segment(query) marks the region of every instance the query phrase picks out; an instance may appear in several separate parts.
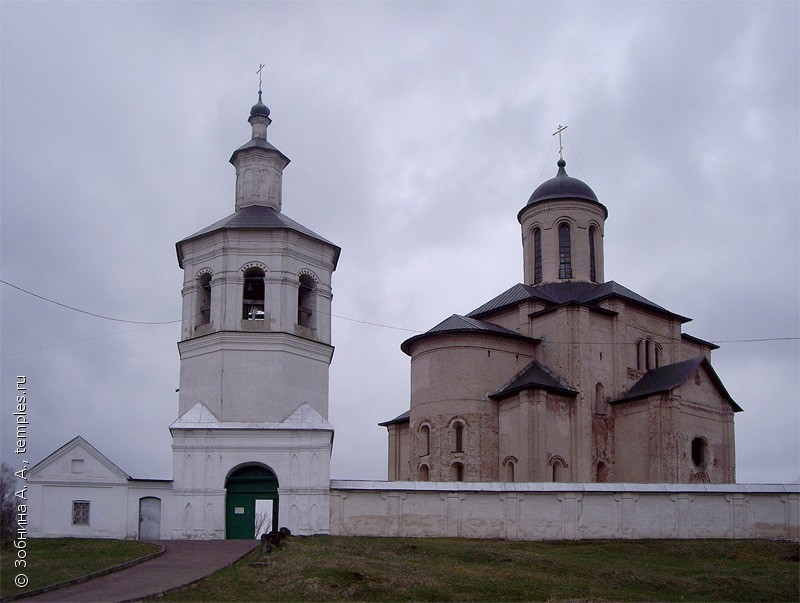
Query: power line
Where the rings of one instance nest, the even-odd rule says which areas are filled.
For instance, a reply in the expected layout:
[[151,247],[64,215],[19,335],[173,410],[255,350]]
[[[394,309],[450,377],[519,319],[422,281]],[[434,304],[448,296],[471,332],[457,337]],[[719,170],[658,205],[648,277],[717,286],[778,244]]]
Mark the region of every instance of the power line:
[[[148,325],[160,325],[180,323],[183,319],[168,321],[153,322],[143,321],[136,321],[111,317],[87,311],[56,301],[32,292],[4,280],[0,279],[0,282],[15,289],[39,299],[59,306],[74,311],[101,319],[131,324]],[[391,329],[416,333],[420,333],[423,331],[405,328],[373,322],[365,321],[333,314],[327,314],[333,317],[340,319],[367,325]]]
[[332,317],[349,321],[367,325],[397,330],[410,332],[417,333],[421,333],[424,331],[393,326],[380,323],[369,322],[342,316],[332,314],[328,314]]
[[148,325],[158,325],[179,323],[181,320],[166,321],[156,322],[138,321],[116,318],[87,311],[50,299],[27,290],[1,279],[0,282],[15,289],[42,300],[80,313],[107,320],[131,324]]
[[[41,300],[81,313],[106,320],[131,324],[146,325],[152,326],[178,323],[183,320],[162,321],[158,322],[138,321],[116,318],[98,314],[77,308],[42,296],[0,279],[0,283],[4,284]],[[331,317],[361,324],[414,333],[423,333],[423,331],[356,319],[334,314],[327,314]],[[800,340],[800,337],[791,337],[758,338],[746,339],[720,340],[709,342],[714,344],[729,343],[746,343],[780,341],[791,341]],[[635,345],[637,342],[596,342],[574,341],[552,341],[545,338],[542,343],[569,345]],[[92,339],[85,339],[79,341],[89,341]],[[58,347],[67,343],[50,347]]]

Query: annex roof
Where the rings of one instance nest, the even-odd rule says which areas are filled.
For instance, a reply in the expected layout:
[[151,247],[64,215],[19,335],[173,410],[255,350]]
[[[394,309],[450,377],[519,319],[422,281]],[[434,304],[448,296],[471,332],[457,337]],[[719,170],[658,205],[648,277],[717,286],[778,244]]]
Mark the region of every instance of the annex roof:
[[535,342],[536,340],[500,326],[489,322],[470,317],[454,314],[424,333],[412,337],[408,339],[401,344],[401,350],[405,353],[410,355],[410,345],[415,342],[433,335],[448,333],[489,333],[511,338]]
[[495,392],[488,394],[489,398],[496,400],[501,400],[527,389],[542,389],[556,393],[571,396],[576,396],[579,392],[563,382],[548,371],[541,365],[534,361],[532,362],[517,375]]
[[395,418],[384,422],[378,423],[379,426],[388,426],[393,424],[397,424],[401,423],[410,422],[410,409]]
[[277,229],[292,230],[313,239],[334,247],[335,249],[334,266],[337,262],[341,250],[339,247],[273,208],[259,205],[251,205],[242,208],[238,211],[183,239],[176,244],[179,266],[183,269],[182,243],[189,241],[210,233],[222,230],[248,229],[261,230]]
[[78,435],[43,459],[29,469],[29,473],[35,473],[46,467],[68,453],[77,448],[82,448],[87,452],[94,457],[112,473],[123,479],[132,480],[133,478],[99,451],[86,440],[82,436]]
[[684,383],[699,367],[703,366],[722,397],[729,402],[736,413],[743,410],[730,396],[708,360],[704,355],[691,359],[649,370],[625,393],[617,399],[609,401],[612,405],[656,394],[668,392]]
[[517,284],[481,306],[470,312],[466,316],[472,318],[479,318],[484,315],[499,309],[518,304],[523,301],[532,300],[542,301],[553,307],[570,304],[596,305],[602,300],[612,297],[621,298],[656,312],[669,315],[678,319],[682,322],[687,322],[692,319],[671,312],[629,289],[613,281],[602,283],[576,282],[562,283],[550,283],[534,286]]

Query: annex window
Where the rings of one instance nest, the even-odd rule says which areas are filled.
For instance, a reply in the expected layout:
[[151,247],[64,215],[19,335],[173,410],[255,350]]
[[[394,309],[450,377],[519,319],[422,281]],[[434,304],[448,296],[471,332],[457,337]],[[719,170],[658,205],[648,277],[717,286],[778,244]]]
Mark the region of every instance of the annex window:
[[451,467],[451,477],[452,481],[460,481],[458,482],[464,481],[464,467],[462,463],[456,461]]
[[313,328],[313,323],[315,291],[316,284],[313,278],[307,274],[301,274],[299,278],[300,282],[298,293],[298,313],[297,324],[304,327]]
[[458,420],[457,422],[453,423],[454,439],[454,452],[463,452],[463,440],[464,424]]
[[197,277],[197,301],[195,313],[195,327],[210,323],[211,293],[211,273],[203,273]]
[[598,462],[596,469],[596,482],[600,483],[604,483],[608,481],[607,472],[607,465],[603,462]]
[[427,425],[422,425],[420,429],[420,448],[422,457],[430,454],[430,427]]
[[423,464],[419,466],[418,477],[419,481],[429,481],[429,469],[427,465]]
[[72,525],[89,525],[90,515],[90,501],[81,501],[77,500],[72,502]]
[[692,440],[691,447],[691,455],[693,463],[697,467],[703,467],[705,462],[707,443],[705,439],[701,437],[696,437]]
[[597,282],[596,257],[596,250],[595,246],[596,234],[596,230],[597,230],[595,226],[591,226],[589,229],[589,240],[590,280],[593,282]]
[[255,267],[251,267],[244,271],[243,298],[243,305],[242,318],[246,320],[263,320],[265,316],[264,308],[265,290],[264,280],[265,274],[261,268]]
[[542,263],[541,240],[541,229],[537,228],[533,232],[534,244],[534,284],[539,284],[542,280]]
[[571,245],[570,228],[568,224],[564,223],[559,226],[559,279],[572,279],[571,256]]

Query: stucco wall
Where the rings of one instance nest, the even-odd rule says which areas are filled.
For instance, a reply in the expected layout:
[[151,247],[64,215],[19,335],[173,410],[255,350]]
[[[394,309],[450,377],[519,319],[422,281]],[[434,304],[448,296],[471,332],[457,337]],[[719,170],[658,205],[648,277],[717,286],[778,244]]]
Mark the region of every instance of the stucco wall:
[[800,540],[800,485],[761,485],[732,484],[724,485],[491,483],[370,482],[332,480],[330,531],[332,535],[359,536],[404,536],[488,538],[502,538],[522,540],[607,538],[616,539],[660,538],[755,538]]

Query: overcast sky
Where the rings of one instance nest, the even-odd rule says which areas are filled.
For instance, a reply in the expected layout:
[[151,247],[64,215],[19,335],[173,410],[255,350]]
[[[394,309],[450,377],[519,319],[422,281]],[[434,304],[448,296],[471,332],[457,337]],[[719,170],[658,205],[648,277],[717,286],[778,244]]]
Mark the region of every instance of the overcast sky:
[[[465,314],[522,279],[521,235],[516,216],[538,184],[556,174],[555,127],[565,123],[567,172],[589,184],[609,210],[605,233],[605,276],[692,320],[683,332],[721,344],[711,361],[742,413],[736,415],[737,481],[782,482],[800,480],[799,142],[798,2],[677,3],[236,3],[0,2],[2,102],[2,279],[62,303],[111,317],[147,322],[180,320],[182,279],[173,243],[233,212],[235,172],[227,159],[249,137],[248,110],[256,100],[258,63],[265,62],[264,99],[273,112],[269,140],[293,161],[284,171],[283,212],[343,249],[334,280],[333,360],[330,376],[330,419],[336,430],[332,466],[333,478],[386,479],[386,430],[376,425],[409,409],[409,359],[398,347],[413,332],[356,323],[339,317],[424,331],[454,313]],[[177,418],[179,324],[144,326],[99,319],[58,307],[2,285],[2,459],[14,465],[12,406],[16,375],[27,375],[30,422],[27,459],[34,463],[80,434],[133,477],[172,478],[169,424]]]

